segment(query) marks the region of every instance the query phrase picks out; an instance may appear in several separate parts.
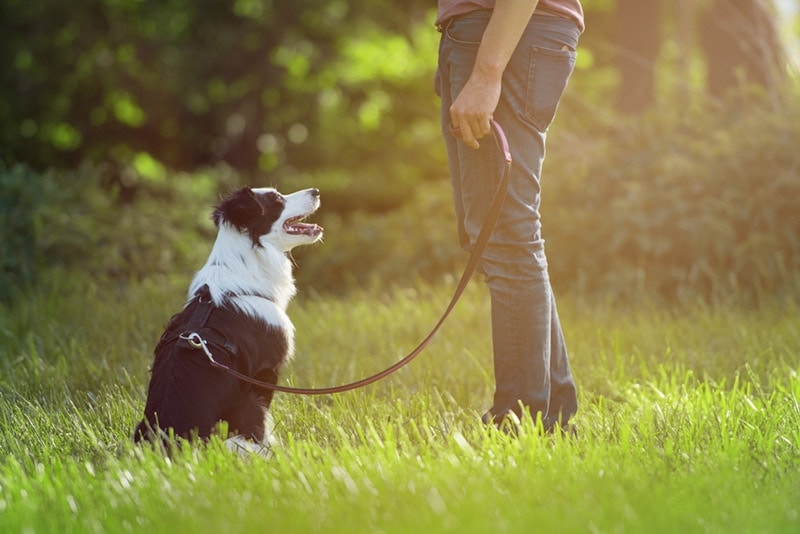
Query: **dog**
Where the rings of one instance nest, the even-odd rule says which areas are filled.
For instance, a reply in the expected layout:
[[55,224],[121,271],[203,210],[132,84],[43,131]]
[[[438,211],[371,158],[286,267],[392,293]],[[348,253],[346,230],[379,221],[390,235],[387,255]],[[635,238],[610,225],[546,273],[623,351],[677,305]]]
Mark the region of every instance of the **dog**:
[[292,358],[294,347],[294,327],[286,313],[286,308],[296,291],[289,252],[295,247],[315,243],[323,238],[323,227],[302,221],[320,207],[320,190],[308,189],[285,195],[272,188],[242,188],[222,200],[214,208],[212,219],[219,232],[207,261],[191,282],[184,309],[172,317],[155,349],[144,416],[134,431],[133,441],[169,444],[176,438],[207,440],[224,421],[231,436],[225,441],[228,448],[241,453],[269,451],[271,423],[268,411],[273,397],[273,390],[252,385],[212,366],[197,338],[203,340],[216,361],[257,380],[276,385],[281,367]]

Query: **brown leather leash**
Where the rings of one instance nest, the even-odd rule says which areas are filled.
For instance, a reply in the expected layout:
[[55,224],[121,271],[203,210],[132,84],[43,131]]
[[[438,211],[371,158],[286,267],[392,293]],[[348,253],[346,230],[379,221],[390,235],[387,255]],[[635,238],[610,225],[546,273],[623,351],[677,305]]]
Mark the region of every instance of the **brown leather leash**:
[[[471,252],[468,262],[446,309],[432,330],[412,352],[391,366],[378,373],[354,382],[333,387],[319,388],[305,388],[284,386],[260,381],[239,372],[215,360],[206,340],[197,332],[180,334],[180,338],[187,341],[192,347],[203,350],[213,367],[217,368],[238,379],[259,387],[286,393],[305,395],[321,395],[345,392],[370,385],[388,376],[409,363],[423,351],[438,332],[463,293],[476,269],[481,257],[499,217],[510,179],[512,159],[507,139],[504,132],[498,123],[491,119],[492,132],[496,145],[504,158],[504,169],[485,221]],[[460,132],[456,129],[450,129],[453,136],[460,137]]]

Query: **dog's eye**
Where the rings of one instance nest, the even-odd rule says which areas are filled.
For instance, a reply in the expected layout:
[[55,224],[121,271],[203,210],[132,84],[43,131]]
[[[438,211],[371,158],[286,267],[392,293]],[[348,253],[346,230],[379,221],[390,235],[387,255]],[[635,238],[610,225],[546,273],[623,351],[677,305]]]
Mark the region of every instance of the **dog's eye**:
[[267,194],[267,200],[272,203],[280,203],[281,205],[285,201],[283,196],[277,192],[273,191],[272,191],[268,193]]

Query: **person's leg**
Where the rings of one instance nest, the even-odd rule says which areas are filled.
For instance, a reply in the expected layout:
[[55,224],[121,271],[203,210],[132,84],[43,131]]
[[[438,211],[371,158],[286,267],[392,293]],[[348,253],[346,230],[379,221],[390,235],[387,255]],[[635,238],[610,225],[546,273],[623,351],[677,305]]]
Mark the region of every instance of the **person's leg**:
[[[502,96],[494,117],[505,130],[514,161],[511,181],[501,217],[483,256],[481,268],[490,290],[496,391],[488,419],[497,422],[510,412],[521,416],[526,409],[535,417],[540,413],[546,428],[565,422],[577,411],[575,389],[548,275],[539,215],[541,166],[544,158],[546,132],[574,64],[578,32],[571,23],[550,17],[535,16],[506,69]],[[461,245],[469,250],[480,230],[502,170],[502,159],[490,139],[483,139],[479,150],[473,150],[452,138],[448,133],[449,117],[448,109],[469,76],[489,12],[478,12],[458,19],[446,29],[440,51],[440,67],[442,98],[442,127],[447,149]]]

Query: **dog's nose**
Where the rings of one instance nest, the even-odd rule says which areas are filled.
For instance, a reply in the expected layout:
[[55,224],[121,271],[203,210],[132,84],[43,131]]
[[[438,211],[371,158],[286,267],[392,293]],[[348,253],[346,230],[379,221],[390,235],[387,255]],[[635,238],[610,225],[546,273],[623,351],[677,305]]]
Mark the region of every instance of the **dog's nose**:
[[320,191],[316,188],[311,188],[310,190],[309,188],[309,193],[314,197],[319,197],[320,195]]

